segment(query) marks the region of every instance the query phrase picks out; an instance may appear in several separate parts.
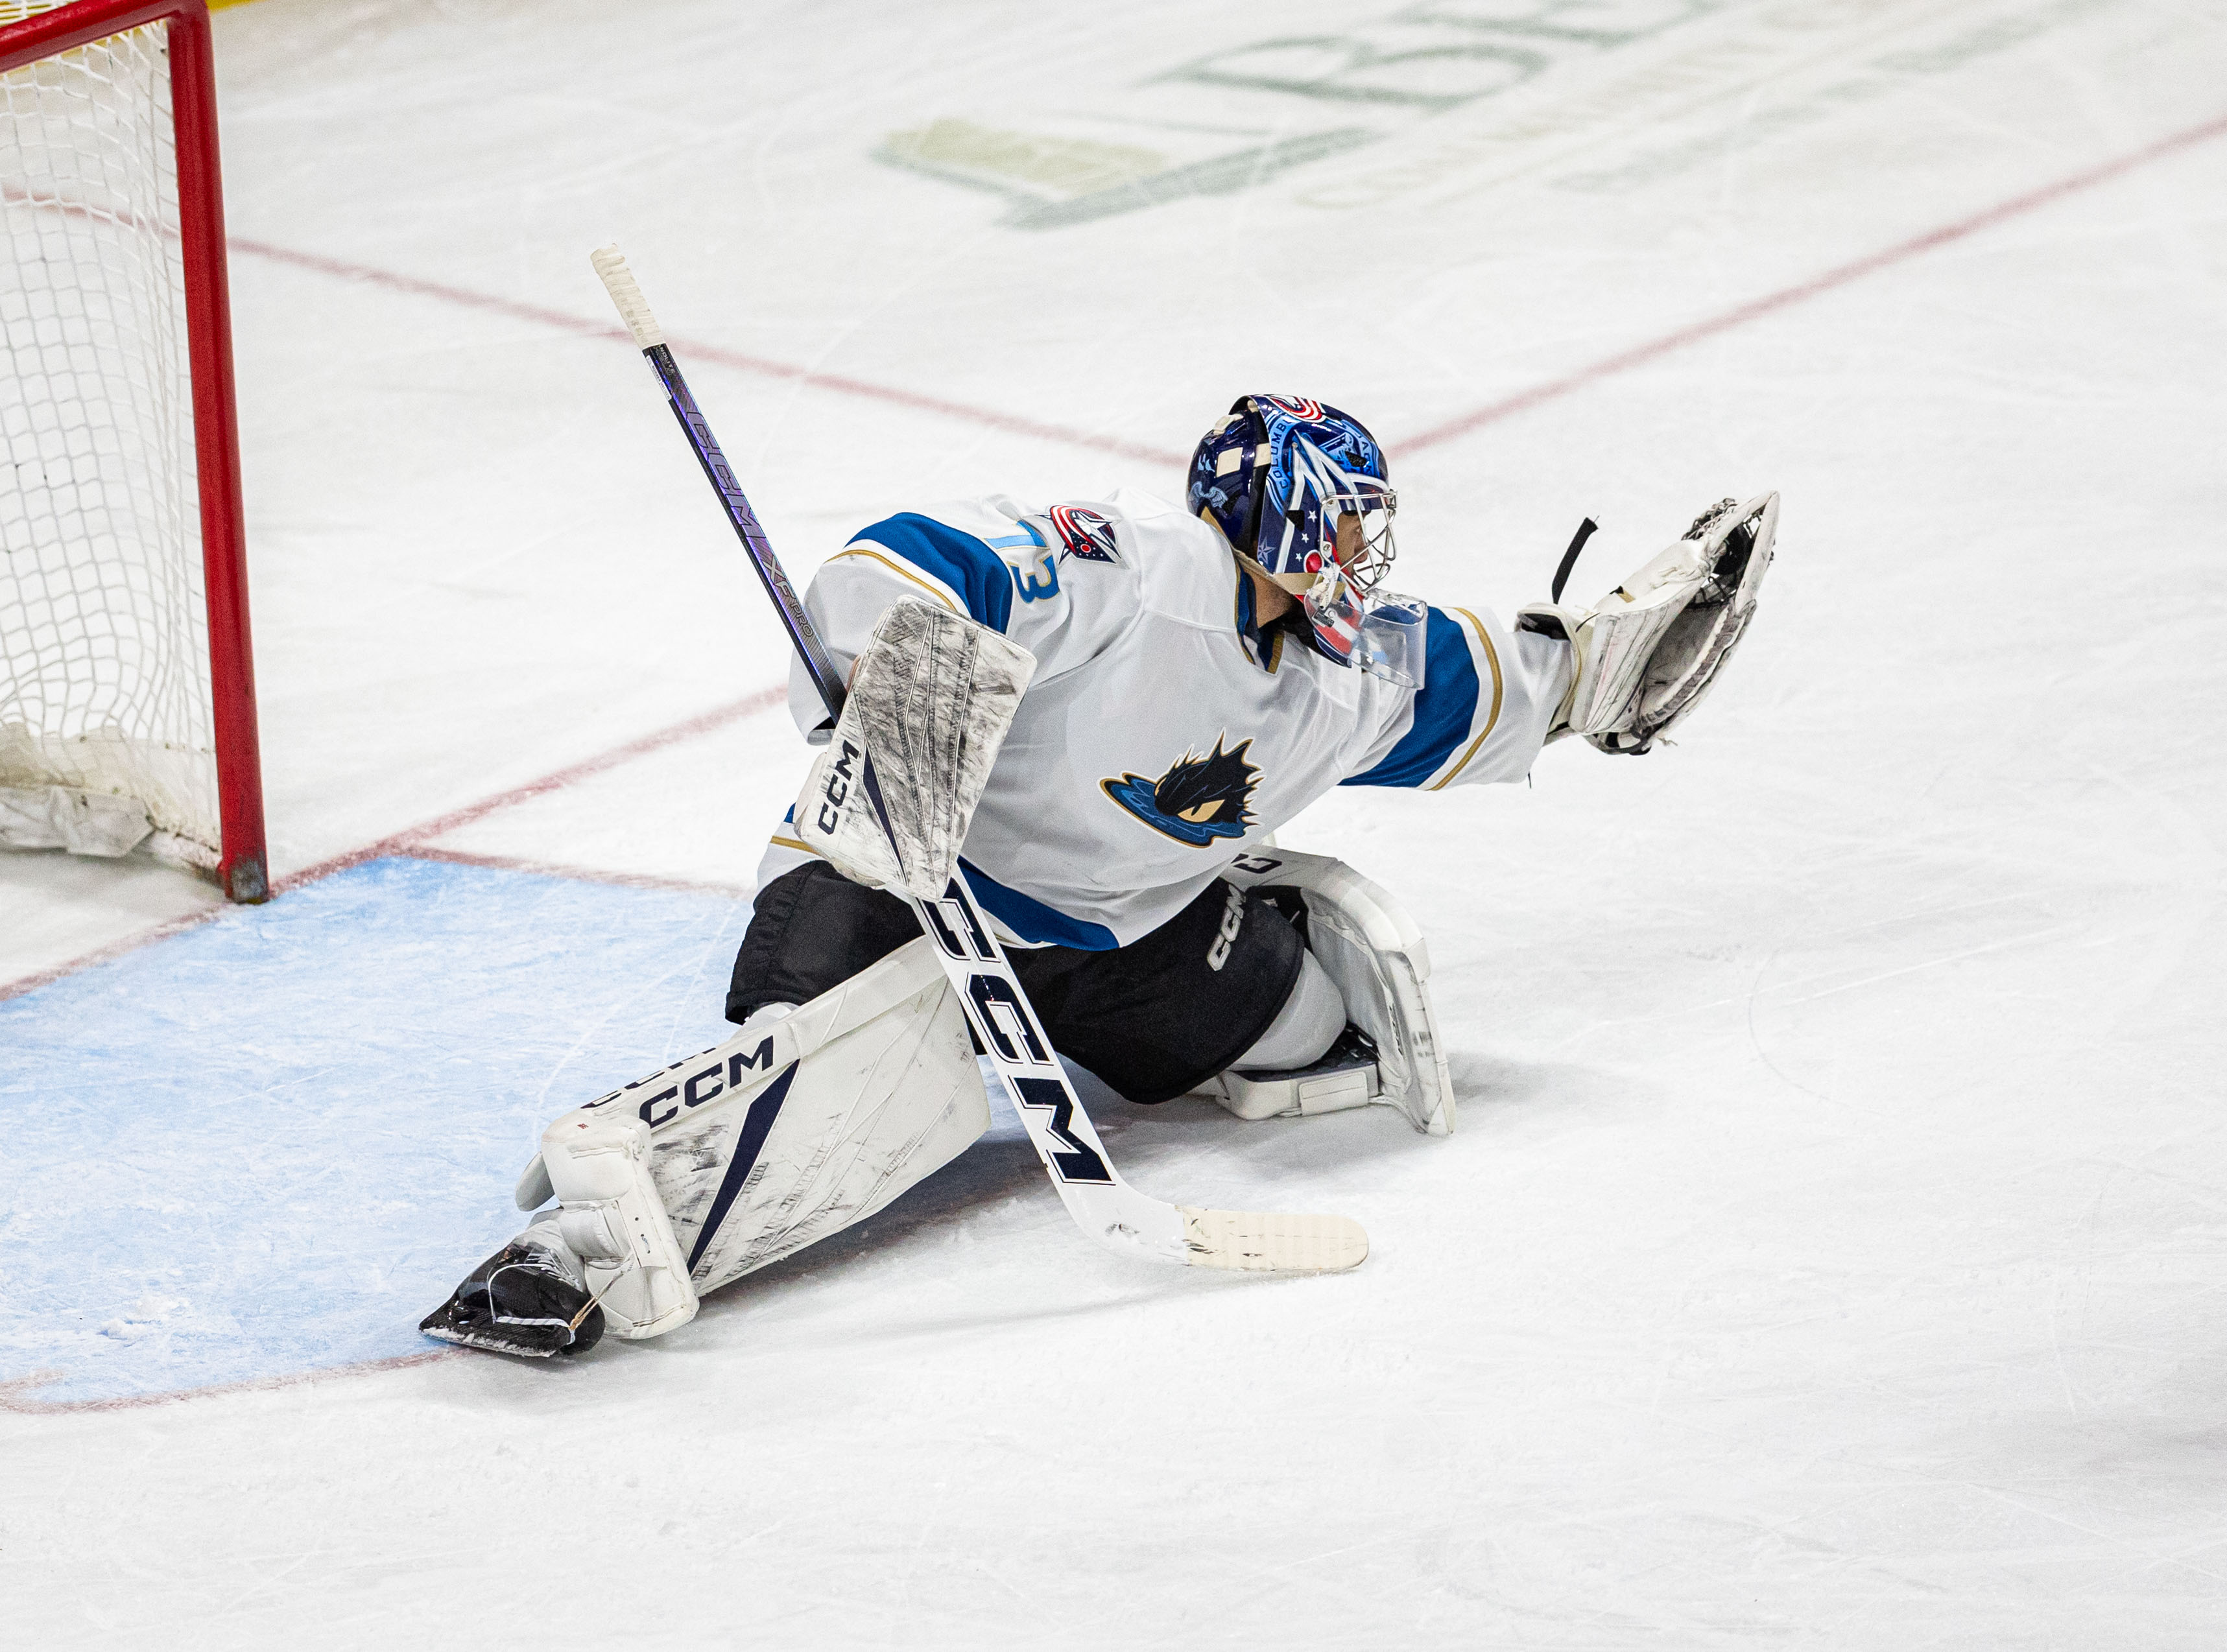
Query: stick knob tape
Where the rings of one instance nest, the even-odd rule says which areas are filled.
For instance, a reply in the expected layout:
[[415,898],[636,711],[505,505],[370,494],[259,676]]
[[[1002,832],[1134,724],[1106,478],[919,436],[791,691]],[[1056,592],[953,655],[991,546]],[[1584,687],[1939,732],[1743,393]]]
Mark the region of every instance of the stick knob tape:
[[664,343],[664,336],[627,265],[625,258],[615,244],[593,252],[590,261],[603,283],[637,347],[646,351]]

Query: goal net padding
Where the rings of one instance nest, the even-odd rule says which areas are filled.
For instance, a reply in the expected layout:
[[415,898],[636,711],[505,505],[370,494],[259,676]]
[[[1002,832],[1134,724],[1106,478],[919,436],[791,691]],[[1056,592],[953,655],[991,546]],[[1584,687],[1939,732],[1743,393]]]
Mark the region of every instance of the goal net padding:
[[251,665],[207,17],[200,0],[77,0],[69,5],[0,0],[0,842],[113,853],[143,846],[215,877],[234,899],[260,900],[267,891]]

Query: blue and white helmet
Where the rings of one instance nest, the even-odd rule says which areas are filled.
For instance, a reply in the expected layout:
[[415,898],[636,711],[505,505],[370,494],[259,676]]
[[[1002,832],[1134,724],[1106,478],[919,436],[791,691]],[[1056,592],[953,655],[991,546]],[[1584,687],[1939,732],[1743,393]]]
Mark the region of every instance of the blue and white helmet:
[[[1204,513],[1219,526],[1233,548],[1256,559],[1278,584],[1297,593],[1310,590],[1333,560],[1343,566],[1347,580],[1363,595],[1380,581],[1394,554],[1390,522],[1397,506],[1382,448],[1363,425],[1349,415],[1311,399],[1271,395],[1242,396],[1197,445],[1191,462],[1186,506],[1194,513]],[[1348,530],[1345,553],[1338,554],[1338,522],[1346,515],[1358,518],[1357,531]]]
[[1305,398],[1255,395],[1241,398],[1199,443],[1191,460],[1187,508],[1214,521],[1237,553],[1253,558],[1278,584],[1299,596],[1317,651],[1337,662],[1413,687],[1422,680],[1427,609],[1421,603],[1378,589],[1395,554],[1390,523],[1397,507],[1382,449],[1362,424],[1338,410]]

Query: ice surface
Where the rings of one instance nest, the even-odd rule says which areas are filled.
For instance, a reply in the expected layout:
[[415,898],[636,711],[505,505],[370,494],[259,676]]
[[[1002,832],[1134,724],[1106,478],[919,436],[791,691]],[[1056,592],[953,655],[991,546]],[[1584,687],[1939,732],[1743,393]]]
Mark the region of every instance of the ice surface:
[[[878,1220],[716,1297],[682,1335],[548,1369],[472,1358],[118,1411],[0,1413],[0,1599],[33,1645],[750,1644],[2211,1648],[2227,1610],[2220,763],[2207,720],[2227,698],[2221,385],[2227,382],[2227,135],[2187,144],[1445,441],[1416,442],[1454,420],[2221,118],[2227,29],[2215,9],[2108,0],[1800,0],[1077,7],[265,0],[217,17],[261,694],[276,871],[297,872],[779,681],[782,641],[636,355],[616,341],[586,252],[617,239],[675,341],[826,375],[820,384],[705,360],[690,378],[794,572],[892,507],[993,488],[1042,499],[1179,485],[1171,462],[1238,390],[1296,388],[1357,411],[1390,443],[1401,494],[1402,588],[1508,609],[1538,595],[1580,515],[1601,520],[1571,594],[1605,587],[1721,494],[1783,490],[1782,556],[1741,658],[1676,748],[1633,763],[1557,746],[1527,790],[1330,797],[1286,837],[1348,858],[1422,915],[1463,1105],[1458,1133],[1426,1141],[1386,1110],[1248,1127],[1198,1104],[1099,1110],[1124,1172],[1162,1197],[1342,1211],[1369,1227],[1370,1262],[1338,1279],[1211,1280],[1127,1266],[1075,1235],[1018,1139],[989,1140]],[[191,1349],[220,1294],[99,1264],[115,1232],[40,1191],[59,1132],[148,1116],[97,1094],[90,1051],[61,1091],[5,1099],[7,1366],[145,1388],[220,1379]],[[478,821],[433,849],[723,889],[740,883],[802,766],[779,711]],[[170,996],[106,1009],[103,1036],[157,1048],[214,1118],[253,1116],[229,1031],[261,1001],[314,1007],[348,957],[223,949],[366,884],[329,883],[40,992],[0,1022],[8,1082],[112,980]],[[41,970],[202,903],[168,872],[0,861],[0,977]],[[721,895],[578,885],[552,976],[581,991]],[[501,1016],[503,981],[462,955],[381,983],[446,1028]],[[463,1118],[425,1196],[509,1177],[531,1109]],[[571,879],[444,868],[442,922],[504,923]],[[285,1161],[187,1158],[167,1117],[133,1172],[253,1196]],[[711,968],[694,989],[636,970],[647,1045],[716,1013]],[[368,1040],[317,1036],[295,1011],[265,1037],[336,1070]],[[382,1214],[391,1276],[434,1262]],[[391,1346],[384,1317],[335,1329],[358,1357]],[[163,1002],[210,1004],[241,998],[156,1036]]]

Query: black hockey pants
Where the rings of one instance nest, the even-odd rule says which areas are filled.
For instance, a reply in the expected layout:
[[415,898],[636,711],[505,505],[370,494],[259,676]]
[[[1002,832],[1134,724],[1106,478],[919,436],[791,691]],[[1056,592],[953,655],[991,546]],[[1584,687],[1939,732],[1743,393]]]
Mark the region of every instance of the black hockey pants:
[[[1262,1036],[1297,982],[1305,948],[1300,934],[1269,900],[1217,880],[1182,912],[1140,941],[1112,951],[1012,947],[1008,954],[1056,1049],[1133,1102],[1156,1103],[1181,1094],[1228,1067]],[[910,909],[897,896],[852,882],[817,859],[785,874],[762,890],[735,966],[724,1014],[738,1024],[764,1003],[804,1003],[874,963],[920,933]]]

